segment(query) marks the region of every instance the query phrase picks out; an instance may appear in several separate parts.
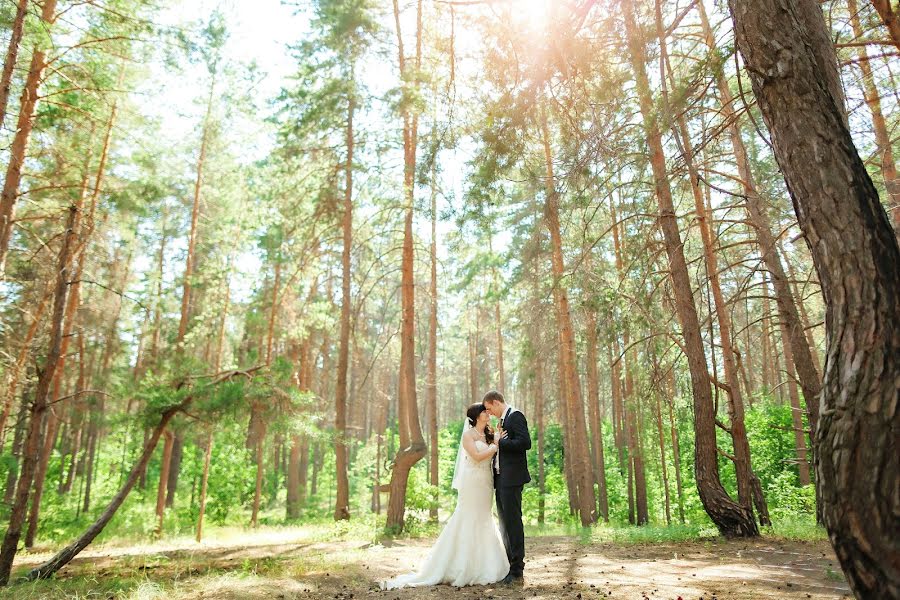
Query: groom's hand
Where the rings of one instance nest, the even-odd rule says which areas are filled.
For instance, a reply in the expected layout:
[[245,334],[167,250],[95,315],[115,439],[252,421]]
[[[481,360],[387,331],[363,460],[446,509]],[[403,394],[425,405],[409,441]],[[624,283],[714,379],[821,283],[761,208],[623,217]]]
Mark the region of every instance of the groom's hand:
[[508,435],[508,432],[502,429],[499,429],[499,439],[506,439]]

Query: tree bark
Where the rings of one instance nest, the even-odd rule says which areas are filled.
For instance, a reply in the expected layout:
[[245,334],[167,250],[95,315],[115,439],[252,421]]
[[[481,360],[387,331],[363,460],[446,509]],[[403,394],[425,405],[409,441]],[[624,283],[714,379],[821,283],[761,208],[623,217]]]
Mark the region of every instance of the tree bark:
[[[791,292],[788,280],[780,258],[763,198],[757,190],[746,149],[741,134],[739,121],[734,106],[734,101],[726,79],[719,70],[717,82],[724,120],[729,123],[729,134],[744,192],[744,200],[750,221],[756,232],[762,257],[772,281],[780,320],[785,323],[788,329],[799,382],[805,399],[818,398],[821,387],[821,377],[814,364],[812,353],[804,334],[797,307]],[[697,6],[707,45],[713,52],[716,48],[714,36],[702,3]],[[806,400],[810,427],[815,430],[818,419],[818,402]],[[840,111],[843,119],[845,114],[841,104]],[[767,328],[764,335],[770,335]]]
[[896,10],[891,4],[891,0],[870,0],[873,6],[887,29],[890,36],[895,46],[900,50],[900,11]]
[[155,514],[157,518],[157,524],[155,532],[157,536],[162,534],[165,509],[166,488],[168,481],[168,475],[171,462],[172,451],[174,443],[174,436],[170,429],[164,432],[164,443],[157,494]]
[[74,244],[75,233],[76,207],[70,207],[57,265],[54,297],[48,353],[38,380],[34,401],[29,410],[29,423],[23,449],[22,462],[10,515],[10,521],[0,549],[0,586],[7,585],[25,520],[28,497],[40,456],[41,444],[41,427],[49,405],[48,402],[51,388],[61,356],[65,307],[67,299],[70,271],[70,257]]
[[812,253],[826,305],[827,357],[821,399],[821,419],[816,428],[816,481],[826,527],[851,588],[859,599],[900,597],[900,564],[897,560],[896,542],[900,537],[897,518],[897,491],[900,487],[900,455],[895,451],[899,414],[896,409],[900,361],[900,248],[876,189],[865,168],[842,117],[842,108],[823,84],[822,63],[830,60],[821,47],[810,42],[809,14],[821,14],[816,0],[729,0],[737,44],[749,72],[753,90],[772,138],[774,154],[786,181],[802,231]]
[[350,519],[349,498],[349,489],[346,436],[347,432],[347,377],[348,373],[351,301],[351,259],[353,203],[353,158],[354,144],[353,121],[355,106],[355,100],[350,96],[348,103],[345,141],[346,147],[345,184],[343,204],[342,227],[343,246],[342,253],[342,292],[340,334],[335,399],[335,431],[336,477],[337,487],[334,520]]
[[27,576],[28,580],[45,579],[50,577],[68,563],[100,534],[115,514],[125,500],[149,462],[155,449],[159,439],[174,414],[183,407],[184,403],[180,406],[171,408],[164,412],[144,446],[142,454],[138,462],[132,469],[122,488],[116,494],[95,522],[90,525],[80,537],[71,544],[59,552],[46,562],[30,571]]
[[[398,409],[400,448],[394,458],[390,484],[390,493],[386,525],[387,531],[400,532],[404,527],[406,500],[406,491],[410,468],[427,454],[417,408],[415,373],[415,310],[413,225],[416,160],[418,132],[418,115],[403,109],[404,186],[405,213],[401,268],[401,294],[400,361],[398,395]],[[408,75],[400,22],[400,12],[398,0],[393,0],[393,6],[398,44],[399,67],[401,78],[405,79]],[[417,1],[416,47],[415,68],[421,67],[422,13],[422,0]]]
[[644,63],[645,45],[637,27],[631,2],[624,2],[623,7],[629,49],[638,92],[640,108],[648,144],[657,200],[659,204],[659,223],[663,234],[670,267],[670,275],[690,373],[693,393],[695,444],[695,475],[701,501],[705,509],[722,534],[728,537],[741,536],[757,536],[759,532],[751,511],[731,499],[721,483],[718,470],[715,430],[715,415],[706,360],[699,323],[666,168],[661,136]]
[[598,356],[597,349],[598,341],[596,313],[593,307],[588,307],[586,313],[586,340],[587,344],[586,359],[587,396],[589,415],[591,426],[591,444],[594,479],[598,487],[598,513],[606,523],[609,519],[609,511],[603,442],[602,421],[600,411],[599,380],[597,369],[598,363]]
[[544,151],[546,174],[545,186],[546,194],[544,209],[544,221],[549,231],[551,240],[551,264],[554,283],[553,292],[560,342],[560,378],[564,380],[566,393],[562,398],[568,408],[567,413],[571,419],[570,428],[572,438],[569,444],[574,477],[577,488],[577,507],[582,525],[588,526],[597,520],[597,510],[593,485],[593,475],[588,452],[589,447],[580,382],[578,377],[574,338],[568,295],[563,279],[565,269],[562,249],[561,228],[559,218],[559,199],[553,165],[546,112],[542,109],[540,126]]
[[[438,518],[439,455],[437,387],[438,290],[437,285],[437,199],[436,160],[432,160],[431,175],[431,237],[430,260],[430,304],[428,330],[428,347],[426,385],[426,400],[428,416],[429,448],[429,466],[430,482],[435,494],[430,507],[429,516],[433,522],[437,522]],[[502,387],[502,353],[501,349],[500,356]],[[497,306],[499,323],[499,303]]]
[[200,209],[203,180],[203,174],[208,146],[215,85],[215,75],[210,83],[205,116],[202,127],[200,152],[197,165],[191,216],[191,221],[182,287],[182,296],[180,317],[176,341],[177,350],[182,351],[189,322],[191,305],[192,283],[198,234],[198,224]]
[[[15,206],[18,198],[23,166],[31,133],[33,129],[35,113],[44,71],[47,65],[47,58],[43,49],[35,46],[20,101],[20,109],[14,137],[10,150],[10,158],[0,198],[0,280],[5,279],[5,268],[9,245],[12,237],[14,222]],[[48,28],[54,22],[57,0],[44,0],[40,16]]]
[[[890,204],[895,232],[900,236],[900,182],[893,154],[891,139],[882,108],[880,95],[875,82],[866,46],[858,46],[857,51],[857,60],[862,76],[864,98],[871,114],[878,155],[880,156],[881,172]],[[855,38],[859,41],[863,41],[864,33],[860,23],[857,0],[848,0],[847,7]],[[893,18],[894,29],[890,33],[898,35],[894,40],[900,44],[900,20],[892,10],[888,0],[874,0],[873,5],[882,4],[882,10],[886,9]]]
[[11,86],[12,75],[17,61],[18,52],[22,39],[24,31],[24,24],[28,6],[28,0],[19,0],[15,16],[12,23],[10,38],[0,80],[0,129],[5,122],[6,110],[8,106],[8,102]]
[[203,522],[205,514],[206,506],[208,483],[208,479],[214,436],[211,428],[207,438],[205,450],[199,504],[199,508],[195,539],[199,544],[202,540]]

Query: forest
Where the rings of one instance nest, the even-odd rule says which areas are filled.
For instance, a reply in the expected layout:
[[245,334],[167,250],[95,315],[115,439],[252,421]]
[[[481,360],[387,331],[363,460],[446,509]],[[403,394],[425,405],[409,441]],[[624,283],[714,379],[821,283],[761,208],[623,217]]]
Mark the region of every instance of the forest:
[[[527,417],[533,443],[522,501],[528,559],[524,595],[553,598],[591,592],[631,598],[900,598],[898,402],[900,392],[900,184],[894,152],[900,152],[900,6],[886,0],[4,0],[0,5],[0,169],[0,523],[0,598],[346,598],[378,593],[372,582],[415,566],[456,506],[451,481],[466,408],[494,388]],[[383,596],[449,598],[455,588],[439,588]],[[478,591],[488,597],[523,597],[523,591]]]

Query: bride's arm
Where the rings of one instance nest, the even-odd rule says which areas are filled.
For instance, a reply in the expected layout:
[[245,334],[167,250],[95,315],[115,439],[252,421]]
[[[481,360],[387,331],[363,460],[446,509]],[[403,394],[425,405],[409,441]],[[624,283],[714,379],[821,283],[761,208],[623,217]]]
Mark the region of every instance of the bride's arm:
[[463,447],[470,457],[477,462],[481,462],[493,456],[497,452],[497,448],[496,444],[491,444],[486,450],[479,452],[477,449],[475,441],[470,435],[465,435],[463,438]]

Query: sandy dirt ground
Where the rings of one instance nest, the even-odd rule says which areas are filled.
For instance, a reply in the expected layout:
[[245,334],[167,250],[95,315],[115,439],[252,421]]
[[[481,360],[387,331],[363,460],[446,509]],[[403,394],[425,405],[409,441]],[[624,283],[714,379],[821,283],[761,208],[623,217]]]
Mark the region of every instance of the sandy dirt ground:
[[[528,539],[525,584],[516,586],[474,586],[460,589],[448,586],[386,591],[378,589],[377,581],[414,569],[430,548],[430,540],[405,540],[380,544],[358,541],[308,542],[279,539],[258,542],[248,535],[247,539],[196,546],[150,546],[87,551],[59,574],[55,581],[33,586],[26,584],[7,589],[0,598],[64,598],[75,597],[208,600],[271,598],[275,599],[346,600],[363,598],[402,600],[425,598],[444,599],[569,598],[573,599],[626,598],[638,600],[839,599],[852,597],[828,542],[744,541],[711,540],[707,541],[651,544],[585,544],[571,537],[544,537]],[[16,563],[18,568],[37,564],[45,555],[31,555]]]

